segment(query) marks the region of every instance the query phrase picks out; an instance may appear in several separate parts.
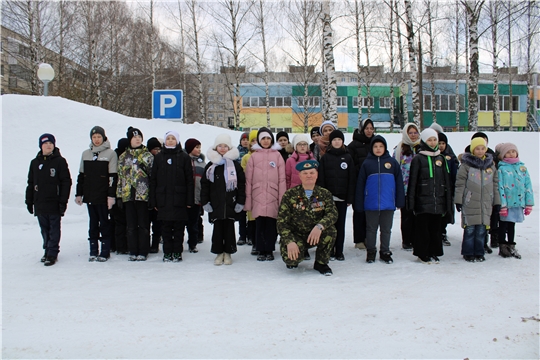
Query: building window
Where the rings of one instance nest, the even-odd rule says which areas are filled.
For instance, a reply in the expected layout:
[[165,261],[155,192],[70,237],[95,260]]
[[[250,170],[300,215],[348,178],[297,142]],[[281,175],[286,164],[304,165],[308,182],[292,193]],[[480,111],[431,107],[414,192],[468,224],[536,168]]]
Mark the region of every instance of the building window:
[[392,103],[390,97],[380,97],[379,100],[379,107],[382,108],[390,108]]
[[223,127],[223,122],[219,122],[218,125],[219,127]]
[[245,107],[250,107],[250,97],[243,97],[242,100],[242,106]]
[[214,79],[211,75],[208,79],[209,84],[210,83],[213,83],[214,81]]
[[214,92],[214,88],[212,87],[209,88],[209,93],[213,93]]
[[208,101],[212,101],[213,103],[214,99],[214,96],[209,96],[208,99]]
[[304,104],[304,97],[297,97],[298,106],[301,107],[319,107],[320,105],[320,97],[312,96],[308,96],[306,99],[306,104]]
[[536,101],[536,108],[539,109],[540,109],[540,99]]
[[219,102],[223,102],[224,98],[223,96],[218,96],[218,100]]
[[269,106],[272,107],[290,107],[291,105],[291,97],[269,97]]
[[223,113],[219,113],[218,116],[219,119],[223,119],[224,118],[224,114]]
[[208,107],[210,109],[214,109],[214,105],[213,104],[209,104]]
[[250,97],[250,106],[253,107],[258,107],[259,105],[259,98],[257,97]]
[[341,77],[341,81],[342,83],[346,82],[346,77]]
[[338,96],[337,99],[337,106],[340,107],[347,107],[347,97],[345,96]]
[[[455,99],[456,101],[455,95],[449,95],[444,94],[440,95],[435,95],[435,111],[455,111]],[[431,95],[424,95],[424,111],[432,111],[432,107],[431,100],[432,99]],[[459,101],[459,111],[464,111],[464,96],[460,94]]]
[[[493,95],[479,95],[479,111],[493,111],[494,107],[494,99]],[[499,111],[510,111],[510,97],[506,95],[504,96],[499,96]],[[519,96],[512,96],[512,111],[519,111]],[[460,103],[461,106],[461,100]]]
[[[369,107],[373,107],[374,102],[374,98],[372,97],[362,97],[362,108],[367,108],[369,104]],[[353,106],[354,108],[358,108],[358,97],[353,97]]]
[[15,77],[9,77],[9,81],[8,86],[11,88],[16,88],[18,84],[17,83],[17,78]]
[[214,117],[214,115],[212,114],[208,114],[207,117],[207,119],[213,121]]

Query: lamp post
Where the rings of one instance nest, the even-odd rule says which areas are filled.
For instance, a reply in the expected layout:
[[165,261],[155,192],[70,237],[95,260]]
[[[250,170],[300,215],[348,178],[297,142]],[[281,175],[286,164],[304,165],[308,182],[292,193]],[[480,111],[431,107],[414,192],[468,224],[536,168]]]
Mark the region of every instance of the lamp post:
[[54,70],[51,65],[45,63],[41,63],[43,64],[40,64],[38,69],[37,74],[38,77],[44,84],[43,96],[48,96],[48,83],[54,79],[55,74]]

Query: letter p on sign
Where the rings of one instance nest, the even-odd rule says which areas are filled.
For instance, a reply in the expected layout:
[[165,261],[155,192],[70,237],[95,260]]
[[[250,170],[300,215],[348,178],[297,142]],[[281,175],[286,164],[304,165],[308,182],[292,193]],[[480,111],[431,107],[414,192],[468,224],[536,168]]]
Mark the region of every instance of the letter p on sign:
[[154,119],[183,120],[183,90],[154,90],[152,96],[152,116]]

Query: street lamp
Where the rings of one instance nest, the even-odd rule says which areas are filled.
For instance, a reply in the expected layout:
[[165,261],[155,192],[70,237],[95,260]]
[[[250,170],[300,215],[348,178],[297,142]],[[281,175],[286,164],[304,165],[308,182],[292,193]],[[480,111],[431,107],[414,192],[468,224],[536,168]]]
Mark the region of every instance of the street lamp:
[[54,79],[55,74],[54,70],[51,65],[45,63],[41,63],[43,64],[40,64],[38,69],[37,74],[38,77],[44,84],[43,96],[48,96],[48,83]]

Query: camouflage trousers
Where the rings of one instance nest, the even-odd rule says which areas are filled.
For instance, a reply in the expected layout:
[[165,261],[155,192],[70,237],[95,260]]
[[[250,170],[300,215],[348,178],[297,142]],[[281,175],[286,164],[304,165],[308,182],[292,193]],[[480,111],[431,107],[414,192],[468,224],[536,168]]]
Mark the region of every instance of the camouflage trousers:
[[[309,245],[307,241],[309,234],[291,234],[292,238],[285,239],[281,236],[280,245],[280,251],[283,261],[288,265],[297,265],[304,260],[304,254],[306,249],[316,247],[315,261],[321,264],[328,264],[330,257],[331,251],[334,245],[337,234],[337,229],[333,226],[332,226],[322,231],[319,241],[317,245]],[[299,254],[297,260],[292,260],[288,258],[287,246],[283,244],[291,242],[291,241],[296,243],[299,249]]]

